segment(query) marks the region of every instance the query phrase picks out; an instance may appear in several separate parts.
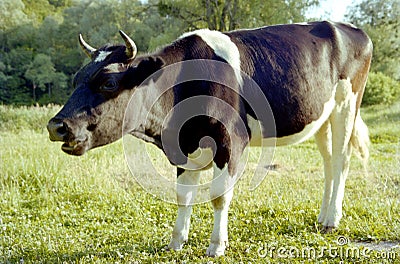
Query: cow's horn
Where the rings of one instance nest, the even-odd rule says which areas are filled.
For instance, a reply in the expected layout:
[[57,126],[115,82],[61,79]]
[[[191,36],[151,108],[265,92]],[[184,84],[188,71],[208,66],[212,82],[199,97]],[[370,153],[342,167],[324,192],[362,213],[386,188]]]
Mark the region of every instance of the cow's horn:
[[129,59],[134,59],[137,53],[137,49],[136,45],[132,39],[121,30],[119,30],[120,35],[121,35],[125,42],[126,48],[126,55],[127,55]]
[[96,49],[92,47],[84,41],[84,40],[81,34],[79,34],[79,41],[80,45],[85,53],[86,53],[89,58],[92,58],[94,53],[96,50]]

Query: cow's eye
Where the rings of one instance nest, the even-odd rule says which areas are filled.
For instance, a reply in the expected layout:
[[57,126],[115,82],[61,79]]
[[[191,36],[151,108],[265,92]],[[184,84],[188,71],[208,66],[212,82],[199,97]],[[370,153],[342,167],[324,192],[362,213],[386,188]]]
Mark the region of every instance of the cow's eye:
[[116,89],[117,87],[117,82],[115,80],[111,79],[109,80],[108,80],[101,86],[101,90],[108,91],[112,91]]

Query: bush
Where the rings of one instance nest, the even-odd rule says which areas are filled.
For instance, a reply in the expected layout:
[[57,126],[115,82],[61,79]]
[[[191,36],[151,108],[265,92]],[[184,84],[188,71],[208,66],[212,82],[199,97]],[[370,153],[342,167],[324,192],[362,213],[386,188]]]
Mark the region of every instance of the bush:
[[386,104],[390,104],[394,102],[398,98],[400,94],[400,82],[380,72],[374,73],[375,72],[370,72],[367,83],[362,103],[365,107],[367,105]]

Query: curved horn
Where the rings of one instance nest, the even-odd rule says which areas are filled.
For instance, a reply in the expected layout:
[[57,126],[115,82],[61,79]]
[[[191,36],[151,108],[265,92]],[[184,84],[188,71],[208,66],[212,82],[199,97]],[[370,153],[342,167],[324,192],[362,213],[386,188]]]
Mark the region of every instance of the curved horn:
[[126,48],[126,55],[127,55],[129,59],[134,59],[137,53],[137,49],[136,45],[132,39],[121,30],[119,30],[120,35],[121,35],[125,42]]
[[96,50],[96,49],[92,47],[84,41],[84,40],[81,34],[79,34],[79,43],[83,50],[89,58],[92,58],[94,53]]

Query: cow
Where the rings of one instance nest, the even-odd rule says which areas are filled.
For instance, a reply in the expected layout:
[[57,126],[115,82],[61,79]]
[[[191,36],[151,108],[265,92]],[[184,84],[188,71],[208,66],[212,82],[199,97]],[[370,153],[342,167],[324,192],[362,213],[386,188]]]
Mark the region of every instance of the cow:
[[[206,256],[223,256],[228,243],[228,209],[233,196],[233,189],[238,170],[238,162],[247,145],[258,145],[272,139],[278,147],[303,142],[314,135],[324,163],[325,185],[318,221],[322,232],[330,232],[338,227],[341,217],[345,185],[352,149],[365,164],[369,155],[369,143],[368,130],[360,115],[360,108],[372,57],[372,42],[365,32],[351,24],[327,21],[270,26],[224,32],[202,29],[184,34],[172,43],[150,54],[137,55],[137,49],[133,40],[120,30],[124,45],[107,45],[97,49],[90,46],[79,34],[79,43],[91,61],[77,72],[73,81],[74,92],[61,110],[49,122],[47,127],[51,141],[63,141],[62,150],[70,155],[81,155],[91,149],[111,143],[122,137],[122,131],[159,147],[177,168],[177,195],[178,213],[168,250],[180,250],[188,238],[192,206],[202,170],[213,168],[214,179],[210,187],[210,198],[214,211],[214,226]],[[165,123],[166,113],[173,111],[174,116],[184,116],[187,109],[176,107],[184,101],[196,97],[201,98],[191,107],[205,110],[177,127]],[[169,89],[162,90],[163,82],[176,78],[182,75],[208,71],[227,82],[213,82],[196,79],[175,84]],[[185,167],[200,151],[205,155],[195,170]],[[177,67],[171,77],[166,69],[170,66],[182,62],[192,63],[190,67],[183,66]],[[258,114],[264,106],[272,112],[274,122]],[[227,67],[197,66],[210,61],[218,63]],[[254,89],[249,80],[257,84],[261,93],[254,95]],[[200,140],[207,138],[214,142],[213,146]],[[262,103],[254,102],[259,97]],[[128,115],[124,118],[126,107]]]

